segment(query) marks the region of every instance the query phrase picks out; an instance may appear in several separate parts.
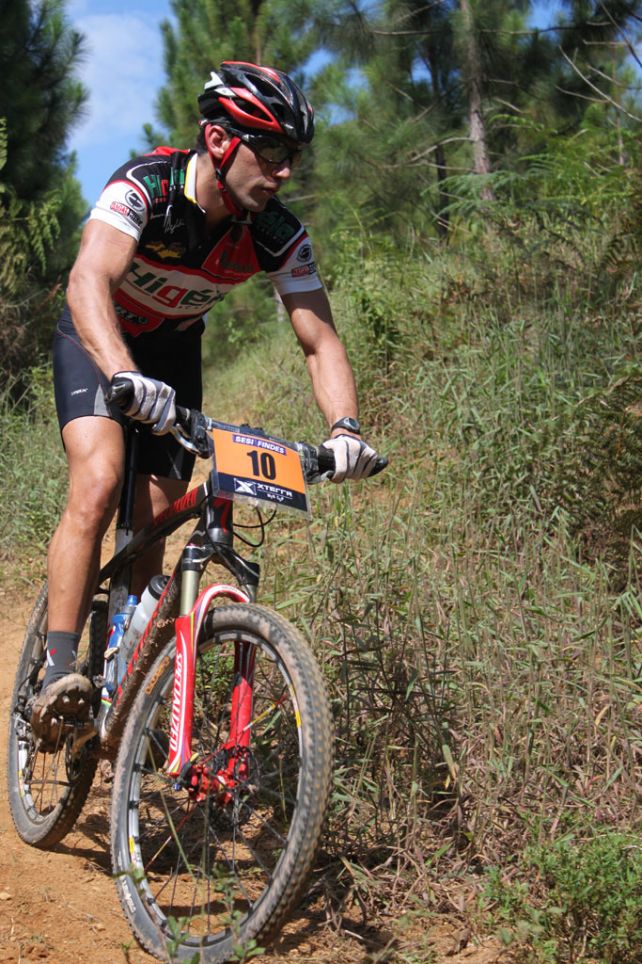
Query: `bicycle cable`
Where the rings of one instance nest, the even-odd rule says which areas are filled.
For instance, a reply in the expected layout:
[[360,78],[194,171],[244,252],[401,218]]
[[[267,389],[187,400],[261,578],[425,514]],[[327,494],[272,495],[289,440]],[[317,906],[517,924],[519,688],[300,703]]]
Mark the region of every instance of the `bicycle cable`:
[[[254,511],[259,520],[256,524],[244,523],[235,523],[232,528],[233,534],[242,542],[250,548],[258,548],[262,546],[265,540],[265,532],[267,527],[277,514],[276,508],[269,517],[264,519],[261,511],[255,508]],[[253,542],[238,531],[240,529],[261,529],[260,541]]]

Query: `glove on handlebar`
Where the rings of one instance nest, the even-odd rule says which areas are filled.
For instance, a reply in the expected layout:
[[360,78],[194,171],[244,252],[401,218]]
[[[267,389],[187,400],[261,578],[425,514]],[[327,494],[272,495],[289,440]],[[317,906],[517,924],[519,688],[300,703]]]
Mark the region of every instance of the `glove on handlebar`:
[[335,461],[335,469],[333,474],[329,476],[330,480],[336,483],[342,482],[346,479],[360,480],[369,476],[375,467],[378,457],[376,451],[360,439],[350,435],[340,435],[323,442],[323,448],[333,451]]
[[175,424],[176,418],[175,392],[172,387],[161,381],[145,376],[138,372],[117,372],[111,380],[112,389],[125,388],[130,388],[130,398],[127,407],[123,406],[124,413],[130,417],[150,425],[152,433],[158,435],[163,435],[169,432]]

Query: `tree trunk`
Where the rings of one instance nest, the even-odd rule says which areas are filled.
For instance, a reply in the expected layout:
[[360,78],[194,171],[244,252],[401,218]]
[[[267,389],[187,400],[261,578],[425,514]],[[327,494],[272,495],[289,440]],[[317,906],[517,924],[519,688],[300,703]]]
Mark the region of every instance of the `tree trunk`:
[[[435,153],[438,197],[437,224],[437,233],[439,238],[443,240],[449,236],[449,215],[448,211],[449,197],[443,186],[447,176],[446,156],[443,144],[437,144]],[[437,45],[429,41],[427,45],[427,61],[430,73],[434,99],[438,104],[442,99],[443,93],[441,87],[439,69],[439,55]]]
[[[491,168],[487,145],[485,122],[482,104],[483,85],[481,59],[478,46],[473,15],[469,0],[460,0],[460,6],[464,28],[465,62],[465,78],[468,102],[469,135],[473,148],[473,169],[476,174],[489,175]],[[482,189],[481,195],[484,200],[494,200],[494,195],[489,185],[485,185]]]
[[437,173],[439,204],[437,216],[437,230],[438,236],[442,239],[448,238],[449,233],[449,217],[448,206],[449,200],[448,195],[444,188],[443,183],[447,176],[446,161],[443,145],[438,144],[435,153]]

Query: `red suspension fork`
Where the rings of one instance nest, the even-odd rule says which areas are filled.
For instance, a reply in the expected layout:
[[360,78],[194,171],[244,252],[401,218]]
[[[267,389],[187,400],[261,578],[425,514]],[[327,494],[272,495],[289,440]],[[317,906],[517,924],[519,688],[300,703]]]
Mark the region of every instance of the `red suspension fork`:
[[[176,652],[174,682],[172,698],[169,755],[166,771],[169,776],[179,776],[190,763],[192,756],[192,729],[198,640],[206,613],[213,599],[218,596],[224,596],[240,603],[249,603],[249,597],[241,590],[230,585],[220,584],[208,587],[199,595],[193,608],[188,614],[180,616],[175,620],[176,634]],[[249,712],[244,708],[245,700],[241,695],[239,706],[239,719],[247,717],[244,727],[251,721],[251,698]],[[249,741],[249,728],[247,728],[247,738]]]
[[253,713],[253,691],[256,648],[252,643],[237,642],[235,646],[234,677],[235,683],[232,695],[229,739],[226,745],[227,750],[237,747],[248,748],[250,743],[251,729],[250,725]]

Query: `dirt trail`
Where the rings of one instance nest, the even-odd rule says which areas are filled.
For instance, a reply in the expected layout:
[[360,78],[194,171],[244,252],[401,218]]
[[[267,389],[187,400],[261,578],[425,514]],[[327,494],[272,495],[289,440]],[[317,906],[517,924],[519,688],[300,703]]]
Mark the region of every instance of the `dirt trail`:
[[[8,809],[5,779],[7,715],[15,667],[21,647],[28,610],[20,608],[10,611],[7,596],[0,589],[0,631],[3,644],[3,672],[0,683],[0,962],[52,962],[56,964],[82,964],[96,960],[141,964],[154,960],[137,946],[125,922],[110,875],[108,830],[109,782],[100,772],[76,827],[53,852],[42,852],[24,845],[15,834]],[[390,920],[362,931],[359,922],[344,919],[344,926],[355,934],[334,931],[326,920],[322,910],[308,907],[289,922],[276,949],[258,959],[267,962],[297,960],[319,964],[379,961],[436,962],[487,964],[508,959],[495,944],[457,949],[459,925],[444,920],[428,932],[419,926],[411,933],[393,934]]]
[[[15,607],[9,593],[0,588],[0,632],[4,671],[0,677],[0,962],[35,962],[45,960],[54,964],[83,964],[97,960],[138,964],[155,960],[138,947],[123,917],[110,873],[108,822],[110,790],[109,771],[97,773],[93,789],[75,828],[53,852],[43,852],[24,845],[15,833],[8,808],[5,776],[7,717],[15,670],[31,605],[27,600]],[[391,918],[371,923],[365,930],[359,913],[344,918],[341,932],[328,921],[321,901],[298,912],[286,926],[275,949],[257,959],[266,962],[299,960],[316,964],[365,964],[376,962],[479,964],[510,960],[505,951],[492,941],[480,947],[468,942],[468,935],[462,935],[460,922],[443,917],[429,925],[417,922],[410,928],[393,928],[395,920]],[[177,555],[180,537],[176,535],[168,547],[168,564]]]

